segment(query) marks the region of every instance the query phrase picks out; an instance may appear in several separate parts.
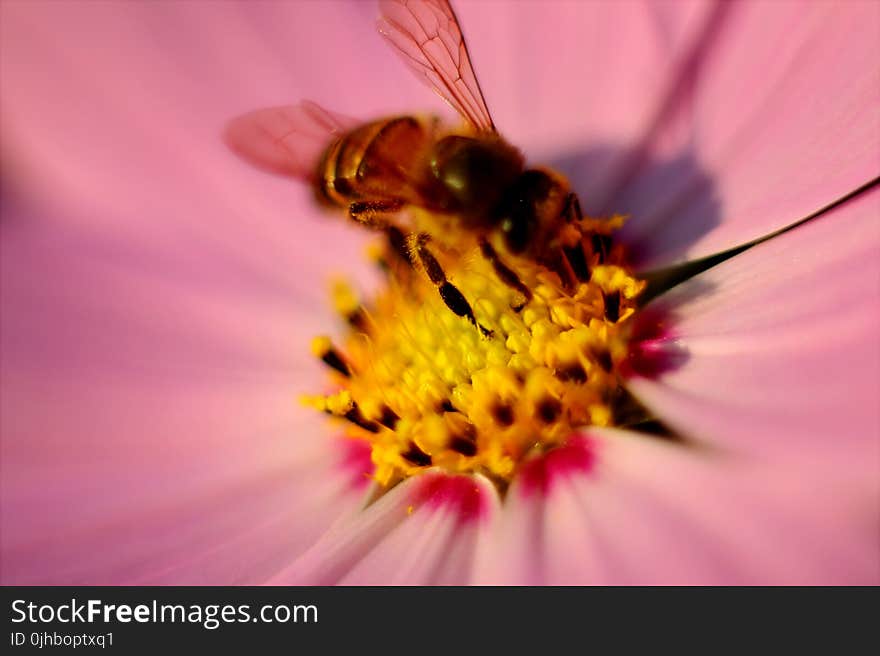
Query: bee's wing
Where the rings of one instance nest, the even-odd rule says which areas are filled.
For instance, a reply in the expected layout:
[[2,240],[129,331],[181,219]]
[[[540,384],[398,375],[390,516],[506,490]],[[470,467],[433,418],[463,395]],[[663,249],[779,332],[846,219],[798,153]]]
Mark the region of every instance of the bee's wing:
[[237,117],[229,122],[224,133],[224,141],[235,153],[254,166],[275,173],[310,181],[314,178],[320,155],[334,139],[358,124],[357,120],[328,110],[310,101],[303,101],[298,104],[259,109]]
[[466,45],[458,22],[448,0],[380,0],[379,30],[415,72],[465,119],[476,128],[483,131],[496,131],[472,67]]

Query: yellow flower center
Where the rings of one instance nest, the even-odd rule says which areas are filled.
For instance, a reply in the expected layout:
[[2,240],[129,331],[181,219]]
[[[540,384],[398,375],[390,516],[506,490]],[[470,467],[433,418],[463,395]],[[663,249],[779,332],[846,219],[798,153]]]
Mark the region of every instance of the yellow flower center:
[[582,248],[589,279],[566,287],[558,273],[531,259],[502,255],[505,264],[531,292],[531,300],[505,281],[468,235],[462,235],[460,244],[439,246],[437,255],[448,278],[469,301],[480,329],[448,308],[427,276],[404,262],[388,247],[379,248],[376,256],[389,270],[389,285],[363,305],[344,282],[334,285],[334,303],[350,327],[340,350],[326,337],[315,338],[312,350],[330,366],[338,391],[328,396],[308,397],[305,402],[346,422],[348,436],[370,443],[377,482],[387,486],[432,466],[459,473],[480,472],[504,487],[527,456],[561,445],[573,431],[588,425],[614,425],[621,391],[617,368],[626,355],[626,320],[634,311],[634,300],[644,287],[623,264],[623,252],[607,236],[623,222],[621,216],[605,221],[584,219],[570,227],[576,229],[576,248]]

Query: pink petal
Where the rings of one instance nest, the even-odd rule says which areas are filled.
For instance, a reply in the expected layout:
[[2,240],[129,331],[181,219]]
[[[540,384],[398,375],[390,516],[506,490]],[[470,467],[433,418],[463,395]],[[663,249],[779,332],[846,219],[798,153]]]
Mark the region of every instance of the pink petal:
[[624,232],[644,267],[657,267],[716,253],[765,235],[808,216],[870,181],[880,173],[880,124],[875,117],[880,102],[880,83],[875,62],[880,61],[880,5],[873,2],[777,2],[720,3],[724,15],[704,52],[671,91],[664,111],[648,134],[648,147],[618,171],[617,183],[609,186],[605,209],[633,215]]
[[[315,215],[308,189],[252,171],[228,153],[219,136],[229,118],[255,108],[311,98],[346,114],[365,116],[441,106],[398,63],[374,30],[375,8],[366,3],[3,3],[0,24],[3,188],[2,289],[3,582],[226,582],[259,580],[279,568],[352,501],[351,486],[323,426],[296,405],[295,398],[321,376],[306,350],[305,337],[331,325],[322,283],[330,268],[342,265],[359,280],[371,280],[366,267],[359,267],[361,233]],[[575,30],[567,27],[568,45],[562,50],[569,71],[582,65]],[[652,74],[655,48],[641,58],[643,72]],[[525,78],[500,59],[510,84]],[[568,126],[582,113],[571,96]],[[497,11],[491,10],[479,30],[495,25]],[[605,67],[590,63],[594,82]],[[646,36],[651,25],[642,24],[632,34]],[[536,83],[543,67],[530,67]]]
[[690,449],[626,431],[601,430],[579,439],[594,456],[594,465],[589,470],[546,468],[551,483],[540,490],[517,480],[508,492],[502,517],[480,553],[475,578],[481,583],[608,584],[875,584],[880,578],[880,551],[878,541],[878,496],[867,496],[844,477],[828,476],[820,486],[815,483],[818,471],[792,466],[755,467],[718,454]]
[[[272,275],[285,276],[281,263],[314,259],[314,225],[302,220],[316,215],[309,193],[299,184],[250,171],[229,153],[221,138],[223,127],[232,116],[270,104],[290,103],[305,96],[324,98],[334,107],[369,115],[386,111],[391,90],[405,98],[408,86],[421,98],[424,92],[415,80],[369,81],[362,70],[390,58],[371,25],[366,7],[356,5],[276,3],[245,4],[159,3],[116,4],[33,2],[4,6],[2,75],[4,80],[3,115],[4,159],[12,162],[14,188],[31,202],[40,199],[56,220],[76,221],[108,237],[121,237],[173,254],[194,242],[217,250],[242,252],[256,269]],[[315,69],[313,54],[320,44],[345,41],[358,50],[358,59],[331,48],[321,59],[334,74]],[[193,34],[199,34],[199,47],[194,47]],[[350,86],[350,96],[339,91]]]
[[323,374],[308,352],[307,332],[319,329],[321,313],[297,311],[296,295],[260,285],[260,278],[234,260],[200,261],[194,252],[191,270],[163,271],[162,260],[143,255],[139,250],[79,237],[62,228],[50,229],[35,216],[4,210],[0,264],[0,312],[2,473],[2,580],[23,583],[219,582],[258,581],[293,558],[349,503],[351,474],[320,419],[302,411],[295,399]]
[[[265,231],[289,226],[291,212],[283,210],[304,200],[287,183],[247,172],[225,152],[217,136],[229,118],[256,108],[313,99],[334,110],[362,118],[444,108],[400,63],[375,32],[376,5],[365,2],[307,3],[138,4],[134,5],[34,2],[3,8],[4,156],[16,158],[18,184],[26,184],[40,197],[44,184],[52,191],[48,202],[68,210],[74,201],[89,208],[79,220],[99,223],[104,230],[118,230],[116,215],[135,205],[143,209],[142,239],[160,239],[165,231],[155,217],[174,216],[176,223],[201,223],[206,213],[196,201],[205,198],[191,188],[198,179],[243,213],[262,223],[259,237],[268,241]],[[502,131],[536,159],[564,156],[570,170],[587,174],[577,190],[589,197],[602,187],[604,166],[642,133],[677,66],[702,31],[710,9],[705,2],[681,2],[659,5],[569,2],[532,4],[464,3],[457,7],[487,100]],[[213,241],[229,234],[223,212],[211,222]],[[200,48],[193,47],[192,34],[199,34]]]
[[499,131],[524,151],[531,162],[556,165],[572,176],[575,188],[585,199],[591,199],[603,189],[609,169],[643,133],[672,78],[701,33],[712,12],[710,3],[691,1],[661,3],[551,1],[535,3],[462,2],[454,3],[490,111]]
[[[71,407],[69,389],[43,381],[30,381],[7,395],[8,381],[3,379],[3,456],[2,579],[5,584],[215,584],[258,583],[283,567],[314,540],[332,520],[354,506],[361,495],[350,471],[330,449],[337,444],[316,427],[269,427],[263,419],[246,428],[242,423],[262,409],[266,417],[279,414],[264,391],[262,400],[247,397],[246,390],[218,388],[208,393],[178,387],[185,400],[175,407],[155,392],[122,394],[111,388],[89,385],[77,395],[81,407]],[[234,397],[237,418],[210,415]],[[80,425],[81,413],[88,416],[92,437]],[[308,430],[319,444],[301,444]],[[15,418],[5,417],[15,407]]]
[[[548,495],[565,479],[591,475],[595,464],[595,444],[578,436],[573,436],[567,444],[524,464],[504,500],[504,511],[492,526],[487,538],[480,542],[475,569],[475,582],[481,584],[545,585],[547,580],[545,569],[547,558],[543,536],[544,527],[551,521],[550,514],[558,512],[558,507],[546,503]],[[579,524],[571,523],[572,530],[576,530]],[[566,562],[571,562],[572,556],[565,556]]]
[[880,189],[875,188],[817,219],[738,255],[650,303],[644,316],[661,318],[665,334],[634,348],[636,352],[654,351],[655,356],[671,355],[678,361],[658,377],[634,377],[627,385],[663,421],[696,440],[752,456],[788,458],[794,453],[847,473],[877,480],[880,451],[880,352],[877,300],[880,296]]
[[430,472],[407,479],[363,511],[340,521],[320,540],[291,566],[272,580],[271,584],[316,585],[347,584],[352,585],[383,585],[396,584],[413,585],[464,584],[469,580],[473,556],[482,534],[498,511],[500,503],[494,486],[481,476],[453,476],[437,471]]
[[[350,12],[338,19],[339,8],[314,4],[312,24],[289,20],[294,4],[261,5],[245,12],[244,5],[16,3],[2,6],[2,136],[4,172],[2,239],[2,484],[2,581],[23,583],[258,582],[287,564],[360,496],[360,483],[323,423],[295,401],[324,375],[308,353],[308,337],[332,325],[323,282],[332,264],[323,257],[322,246],[331,240],[342,262],[360,262],[361,243],[338,222],[303,222],[314,213],[307,191],[251,173],[226,151],[219,134],[227,118],[251,106],[245,92],[258,94],[260,103],[286,100],[291,76],[305,84],[313,67],[301,55],[331,30],[337,34],[364,22]],[[277,22],[292,26],[272,39],[255,25]],[[367,106],[388,91],[380,85],[358,96]],[[347,267],[369,281],[366,265]],[[365,59],[348,65],[353,80]]]
[[[225,151],[218,134],[229,117],[254,108],[312,98],[338,111],[364,116],[436,105],[408,75],[372,75],[397,63],[372,30],[373,7],[360,3],[135,4],[4,3],[0,22],[4,188],[2,256],[2,554],[4,582],[254,582],[277,572],[335,517],[359,503],[349,473],[322,425],[297,410],[294,389],[318,378],[317,368],[306,355],[302,336],[328,324],[319,283],[327,270],[325,243],[331,243],[338,263],[358,261],[359,240],[338,227],[314,221],[307,190],[249,171]],[[493,93],[503,100],[495,119],[512,115],[510,136],[531,150],[545,134],[547,147],[629,139],[651,114],[649,96],[664,85],[656,61],[677,61],[705,24],[706,6],[676,3],[656,13],[671,20],[649,25],[632,21],[625,4],[576,3],[564,11],[588,17],[591,5],[618,15],[615,32],[596,19],[588,23],[590,40],[604,45],[602,58],[583,57],[585,27],[534,7],[525,8],[515,33],[491,5],[466,5],[462,10],[484,18],[477,29],[517,35],[507,50],[494,39],[485,42],[476,64],[493,107]],[[456,538],[438,570],[430,573],[413,564],[412,580],[463,580],[472,541]],[[441,540],[454,535],[435,514],[418,516]],[[559,113],[559,122],[533,120],[545,111]],[[375,554],[400,552],[392,538]],[[478,61],[497,56],[486,77]],[[314,64],[317,51],[332,74]],[[640,73],[612,75],[619,66]]]

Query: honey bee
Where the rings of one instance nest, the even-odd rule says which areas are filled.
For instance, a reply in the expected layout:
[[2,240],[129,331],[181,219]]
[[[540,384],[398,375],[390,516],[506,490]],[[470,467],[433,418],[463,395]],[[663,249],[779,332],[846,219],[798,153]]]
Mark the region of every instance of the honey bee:
[[345,209],[350,219],[386,234],[394,252],[427,275],[449,308],[481,329],[466,298],[448,279],[430,244],[451,247],[444,235],[456,235],[456,243],[474,243],[502,281],[524,296],[520,309],[533,298],[530,290],[506,262],[505,257],[524,257],[556,271],[567,289],[590,277],[577,224],[582,217],[578,199],[563,176],[548,169],[527,167],[522,153],[497,132],[473,69],[460,26],[449,0],[380,0],[379,31],[417,74],[457,112],[466,125],[457,129],[445,129],[438,119],[410,116],[399,116],[362,123],[309,102],[257,110],[234,119],[226,130],[227,145],[255,166],[310,182],[320,203]]

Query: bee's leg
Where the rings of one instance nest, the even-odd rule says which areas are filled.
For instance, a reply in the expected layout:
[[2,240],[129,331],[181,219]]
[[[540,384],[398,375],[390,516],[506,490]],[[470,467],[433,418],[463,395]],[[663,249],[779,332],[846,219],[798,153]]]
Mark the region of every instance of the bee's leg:
[[447,280],[445,273],[440,264],[428,248],[427,244],[429,237],[424,233],[416,236],[412,248],[412,253],[419,261],[432,283],[437,286],[441,297],[449,309],[458,316],[467,318],[473,325],[479,329],[484,336],[490,336],[492,332],[477,323],[470,305],[460,290]]
[[[583,244],[580,242],[571,247],[566,247],[562,249],[562,256],[566,261],[568,265],[563,268],[570,269],[578,281],[585,282],[590,280],[591,274],[587,258],[584,249]],[[570,192],[566,198],[561,215],[561,216],[566,223],[577,223],[583,219],[583,215],[577,194]]]
[[376,262],[382,272],[392,280],[396,282],[399,290],[404,293],[414,294],[415,290],[409,286],[413,276],[421,276],[417,262],[412,252],[405,233],[393,223],[389,223],[385,230],[385,247],[377,257]]
[[571,191],[566,198],[561,215],[566,222],[569,223],[581,220],[583,216],[580,205],[578,195]]
[[[589,267],[584,253],[583,246],[580,244],[574,247],[565,249],[565,254],[579,280],[587,282],[590,278]],[[612,239],[610,235],[597,233],[591,233],[590,238],[590,250],[593,255],[598,255],[598,264],[604,264],[609,254],[612,244]],[[583,215],[577,195],[571,191],[566,199],[561,216],[568,223],[577,222],[583,219]]]
[[541,259],[541,263],[551,270],[559,275],[564,290],[569,293],[573,292],[576,288],[579,281],[579,277],[575,272],[571,262],[565,252],[568,249],[557,248]]
[[591,273],[582,242],[579,242],[571,247],[561,248],[563,256],[567,262],[569,267],[579,282],[588,282],[591,277]]
[[500,280],[518,292],[525,298],[524,302],[512,308],[518,312],[532,299],[532,292],[521,280],[515,272],[511,269],[502,261],[493,247],[486,239],[480,239],[480,247],[482,255],[491,263],[496,274]]
[[388,242],[385,253],[377,258],[376,263],[383,273],[392,276],[406,275],[405,270],[416,268],[406,243],[406,237],[393,221],[391,217],[405,207],[405,201],[398,199],[382,199],[378,200],[360,200],[352,202],[348,207],[348,217],[368,229],[384,232]]
[[594,254],[597,254],[599,263],[603,264],[607,258],[611,250],[612,243],[612,239],[610,235],[595,233],[591,235],[591,248]]
[[398,199],[383,199],[379,200],[371,200],[355,201],[350,204],[348,210],[349,217],[353,220],[369,228],[379,230],[385,230],[389,225],[388,215],[398,212],[405,206],[405,201]]
[[389,225],[386,229],[386,235],[390,251],[397,256],[399,260],[407,264],[411,267],[415,267],[405,234],[397,227],[393,225]]

